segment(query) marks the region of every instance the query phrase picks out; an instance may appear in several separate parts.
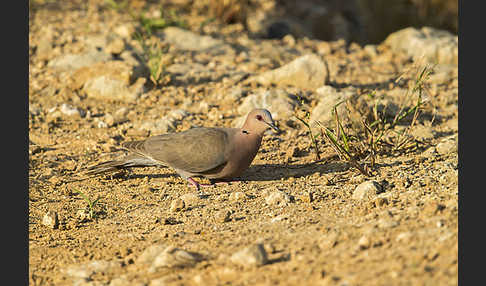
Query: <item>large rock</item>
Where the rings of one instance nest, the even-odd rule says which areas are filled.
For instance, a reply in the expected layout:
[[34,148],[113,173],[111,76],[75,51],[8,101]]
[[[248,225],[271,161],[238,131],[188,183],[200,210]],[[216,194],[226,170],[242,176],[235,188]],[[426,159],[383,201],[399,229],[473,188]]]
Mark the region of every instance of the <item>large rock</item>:
[[[132,101],[138,98],[144,91],[143,87],[146,81],[146,78],[134,78],[133,66],[121,61],[110,61],[97,63],[92,65],[80,68],[72,73],[70,88],[74,90],[82,88],[88,97],[117,100]],[[133,80],[136,82],[132,84]]]
[[88,66],[101,62],[105,62],[111,60],[112,56],[109,54],[101,51],[93,50],[88,51],[88,52],[80,54],[65,54],[56,58],[52,60],[48,63],[48,67],[50,67],[62,71],[74,71],[80,68]]
[[447,64],[458,65],[458,37],[446,31],[436,29],[428,27],[424,27],[420,30],[412,27],[406,28],[391,34],[385,39],[384,44],[390,46],[392,50],[402,53],[405,53],[417,61],[423,58],[431,63]]
[[331,128],[335,128],[335,116],[333,112],[335,106],[341,121],[346,122],[349,120],[359,122],[362,118],[361,114],[366,114],[369,110],[368,106],[365,100],[359,96],[353,89],[341,90],[339,91],[330,86],[322,86],[315,91],[319,95],[320,99],[319,103],[312,109],[310,117],[310,124],[312,129],[320,130],[319,124]]
[[132,80],[132,67],[128,64],[124,62],[120,61],[109,61],[107,62],[101,62],[93,64],[89,66],[82,67],[76,70],[71,77],[73,80],[71,87],[73,90],[78,89],[83,87],[83,85],[91,79],[103,76],[105,76],[113,80],[119,81],[128,86]]
[[202,36],[187,30],[176,27],[168,27],[158,34],[163,40],[169,43],[182,50],[195,51],[200,51],[212,49],[224,45],[223,41],[213,38],[209,36]]
[[113,100],[128,101],[134,101],[145,91],[144,86],[146,79],[144,78],[139,78],[133,85],[129,86],[123,81],[111,78],[103,74],[102,76],[91,78],[84,84],[83,90],[87,95],[89,97],[101,99]]
[[293,96],[282,89],[272,89],[260,93],[248,95],[249,96],[245,97],[240,105],[237,109],[238,112],[241,116],[237,118],[233,121],[232,126],[239,127],[243,124],[247,114],[252,110],[256,108],[264,108],[270,111],[274,120],[277,120],[286,118],[291,117],[294,111],[294,108],[297,104],[297,100]]
[[300,57],[281,67],[264,73],[256,77],[256,81],[264,85],[276,84],[284,86],[289,85],[304,89],[314,89],[326,84],[329,80],[329,73],[326,65],[319,56],[313,54],[309,54]]

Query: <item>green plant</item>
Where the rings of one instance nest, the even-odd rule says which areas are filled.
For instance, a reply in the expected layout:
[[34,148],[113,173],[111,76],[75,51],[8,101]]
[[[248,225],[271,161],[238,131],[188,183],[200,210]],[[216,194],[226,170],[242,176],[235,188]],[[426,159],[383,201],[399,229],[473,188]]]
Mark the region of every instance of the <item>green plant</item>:
[[149,43],[149,39],[141,33],[135,33],[134,37],[140,43],[143,52],[139,56],[146,64],[150,73],[150,79],[154,85],[158,85],[164,82],[164,80],[169,80],[166,76],[165,67],[172,63],[172,57],[167,56],[168,46],[164,46],[158,41]]
[[94,201],[92,200],[85,194],[80,190],[74,188],[74,190],[80,194],[83,199],[87,204],[87,206],[85,209],[87,212],[87,218],[91,220],[92,219],[96,218],[96,214],[95,209],[96,206],[99,202],[102,197],[100,196],[96,199]]
[[[413,76],[412,87],[408,89],[400,108],[394,115],[391,120],[388,119],[386,111],[387,106],[381,109],[378,108],[379,104],[379,100],[376,96],[376,89],[366,94],[367,98],[375,101],[372,108],[373,121],[369,123],[367,118],[363,116],[361,119],[361,129],[355,129],[353,134],[346,131],[337,111],[337,107],[346,101],[340,102],[334,106],[333,113],[335,120],[335,131],[317,122],[321,129],[321,136],[325,138],[336,152],[340,158],[347,161],[364,175],[371,176],[369,167],[374,168],[376,154],[395,151],[404,151],[417,145],[409,133],[415,124],[424,105],[424,93],[426,90],[426,83],[430,75],[433,71],[433,68],[426,65],[418,70],[416,74]],[[410,122],[402,131],[397,131],[395,127],[403,122],[411,116]],[[397,82],[402,78],[404,74],[402,74],[394,81]],[[364,161],[361,165],[358,161]],[[394,137],[389,135],[393,133]]]
[[[309,138],[313,147],[315,154],[316,161],[320,161],[321,160],[317,140],[312,131],[310,124],[309,125],[310,119],[310,113],[309,111],[302,108],[301,111],[305,115],[301,117],[295,114],[294,113],[294,117],[302,123],[308,130]],[[300,105],[301,107],[304,106],[304,102],[303,98],[299,95],[297,95],[299,99]]]

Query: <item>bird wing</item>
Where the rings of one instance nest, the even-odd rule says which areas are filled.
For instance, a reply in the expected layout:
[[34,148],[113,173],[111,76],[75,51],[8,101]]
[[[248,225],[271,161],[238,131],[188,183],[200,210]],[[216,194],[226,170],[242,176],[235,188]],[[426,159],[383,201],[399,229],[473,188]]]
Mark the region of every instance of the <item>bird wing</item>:
[[201,173],[218,167],[224,164],[226,164],[230,141],[231,131],[225,128],[210,128],[200,127],[177,133],[171,133],[150,137],[143,141],[134,141],[125,143],[123,146],[129,150],[152,159],[168,165],[175,169],[193,173]]

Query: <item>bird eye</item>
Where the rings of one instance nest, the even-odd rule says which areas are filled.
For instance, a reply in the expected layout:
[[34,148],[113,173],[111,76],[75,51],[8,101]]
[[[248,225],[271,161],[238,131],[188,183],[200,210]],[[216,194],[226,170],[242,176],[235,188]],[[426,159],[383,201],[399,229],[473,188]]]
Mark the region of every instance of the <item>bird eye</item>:
[[263,120],[263,119],[261,115],[257,115],[256,118],[256,119],[260,121]]

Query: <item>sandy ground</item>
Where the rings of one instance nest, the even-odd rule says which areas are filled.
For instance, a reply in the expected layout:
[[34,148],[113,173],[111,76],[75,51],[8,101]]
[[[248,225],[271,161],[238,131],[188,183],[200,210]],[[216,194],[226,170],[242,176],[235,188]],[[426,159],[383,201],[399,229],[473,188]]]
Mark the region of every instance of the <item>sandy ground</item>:
[[[49,2],[30,13],[29,133],[29,285],[457,285],[458,266],[457,65],[448,73],[438,73],[427,85],[427,102],[412,131],[414,147],[378,153],[369,178],[338,156],[327,140],[318,136],[321,160],[316,162],[305,126],[291,116],[281,116],[276,120],[282,132],[266,134],[262,146],[251,167],[237,182],[202,189],[206,195],[201,197],[171,169],[150,167],[76,181],[81,170],[87,166],[122,155],[119,147],[122,142],[142,139],[163,132],[143,129],[143,122],[153,122],[175,110],[185,110],[184,117],[176,122],[172,132],[185,130],[194,126],[231,126],[245,97],[271,87],[248,82],[246,78],[277,68],[308,52],[324,55],[329,67],[330,84],[339,89],[352,88],[359,95],[374,90],[398,102],[413,83],[416,63],[382,45],[376,46],[375,53],[356,45],[346,48],[342,41],[326,42],[304,39],[265,40],[248,38],[237,24],[222,28],[211,22],[200,32],[230,43],[229,49],[219,53],[167,51],[180,66],[202,65],[201,72],[175,75],[168,72],[168,79],[155,88],[147,77],[144,92],[135,100],[102,99],[86,95],[82,89],[74,88],[69,74],[54,69],[49,63],[68,53],[76,54],[86,51],[89,42],[120,34],[126,48],[134,40],[130,35],[124,38],[120,27],[140,27],[126,13],[108,8],[100,1],[54,5]],[[189,258],[189,263],[155,265],[140,258],[147,249],[159,244],[198,254]],[[261,244],[267,257],[262,265],[253,265],[251,257],[238,264],[232,258],[236,252],[255,244]],[[309,89],[287,87],[287,93],[303,95],[307,109],[311,110],[320,102],[319,94]],[[363,199],[356,196],[356,186],[369,181],[378,182],[381,193]],[[202,23],[203,18],[186,13],[179,16],[190,23]],[[53,227],[43,218],[50,212],[55,212],[59,223]],[[61,107],[64,103],[76,108],[72,115]],[[88,202],[98,198],[90,218]],[[228,96],[236,89],[244,90],[240,96]],[[399,83],[393,82],[399,74],[405,74]],[[180,209],[174,208],[181,200],[185,205]],[[117,114],[123,114],[123,120],[117,121]],[[302,107],[295,105],[295,115]],[[189,24],[197,33],[196,24]]]

